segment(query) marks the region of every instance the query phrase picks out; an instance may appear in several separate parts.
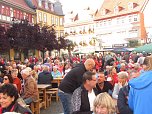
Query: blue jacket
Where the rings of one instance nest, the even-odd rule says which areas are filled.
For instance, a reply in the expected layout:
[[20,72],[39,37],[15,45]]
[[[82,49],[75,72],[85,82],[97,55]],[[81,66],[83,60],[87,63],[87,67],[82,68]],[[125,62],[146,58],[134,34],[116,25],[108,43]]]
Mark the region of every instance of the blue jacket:
[[152,71],[145,71],[145,72],[140,75],[140,76],[136,78],[131,80],[129,83],[130,87],[129,96],[129,101],[128,99],[129,106],[133,111],[134,114],[151,114],[152,112]]

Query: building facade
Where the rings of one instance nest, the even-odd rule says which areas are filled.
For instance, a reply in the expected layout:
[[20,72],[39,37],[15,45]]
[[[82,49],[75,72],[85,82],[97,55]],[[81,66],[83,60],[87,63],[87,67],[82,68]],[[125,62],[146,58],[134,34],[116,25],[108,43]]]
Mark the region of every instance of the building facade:
[[[48,0],[31,0],[33,1],[27,0],[28,2],[28,6],[32,8],[33,7],[37,7],[35,8],[36,14],[36,23],[40,25],[41,26],[49,26],[54,28],[56,32],[56,36],[57,38],[60,37],[64,36],[64,16],[62,8],[62,4],[57,0],[53,2],[52,2]],[[42,52],[38,51],[36,51],[36,55],[39,57],[42,57],[43,56]],[[48,53],[45,54],[48,55]]]
[[[35,24],[37,23],[38,24],[42,26],[53,26],[56,31],[56,36],[59,37],[64,35],[64,15],[62,10],[62,6],[60,2],[59,1],[51,2],[48,0],[1,0],[0,3],[0,25],[6,28],[7,30],[13,22],[14,21],[18,21],[19,23],[21,19],[27,19],[30,23]],[[24,60],[24,54],[18,54],[20,53],[16,51],[18,50],[11,49],[10,52],[4,54],[5,58],[7,56],[7,59],[13,59],[11,60],[18,59]],[[29,50],[28,55],[30,56],[34,56],[35,54],[38,58],[39,56],[39,51],[31,50]],[[8,56],[9,54],[10,56],[10,58]]]
[[145,19],[149,17],[146,17],[145,14],[145,10],[148,4],[149,4],[149,0],[108,0],[104,0],[104,1],[100,9],[96,15],[94,20],[96,24],[95,31],[96,36],[102,41],[102,47],[105,48],[111,48],[119,46],[122,47],[126,47],[128,46],[128,42],[132,40],[137,40],[140,42],[145,42],[147,37],[146,35],[147,35],[145,24]]
[[30,2],[30,0],[26,0],[29,1],[28,4],[30,8],[35,7],[36,13],[36,23],[41,25],[42,26],[53,26],[55,28],[57,37],[63,36],[64,34],[64,16],[61,3],[57,0],[54,2],[52,2],[48,0],[33,0]]
[[[21,19],[29,19],[27,20],[31,23],[34,23],[36,19],[36,14],[34,10],[28,7],[28,6],[24,0],[1,0],[0,3],[0,26],[6,27],[5,28],[5,29],[9,28],[12,23],[14,22],[12,21],[16,21],[20,22]],[[3,57],[4,55],[6,59],[11,59],[14,60],[14,58],[19,59],[19,58],[22,59],[20,58],[24,59],[23,54],[21,56],[16,50],[12,49],[11,48],[10,52],[3,53]],[[10,58],[9,57],[10,54]]]
[[94,20],[93,22],[94,15],[96,12],[95,10],[91,10],[89,6],[88,8],[86,8],[82,11],[79,13],[73,11],[69,12],[66,16],[66,22],[64,28],[65,26],[65,34],[66,38],[72,41],[73,41],[74,44],[76,44],[76,46],[74,50],[74,53],[90,53],[94,51],[95,50],[96,50],[98,43],[95,36],[94,31],[95,27]]

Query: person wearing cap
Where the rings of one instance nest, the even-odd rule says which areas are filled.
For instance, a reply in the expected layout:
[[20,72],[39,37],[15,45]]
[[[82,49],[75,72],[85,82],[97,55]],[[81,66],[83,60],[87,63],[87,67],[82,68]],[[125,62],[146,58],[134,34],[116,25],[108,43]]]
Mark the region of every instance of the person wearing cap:
[[84,63],[80,63],[75,65],[75,67],[72,67],[74,68],[70,70],[63,79],[60,85],[59,84],[59,89],[58,94],[63,106],[64,112],[64,114],[71,114],[72,109],[71,106],[71,98],[73,93],[76,88],[80,87],[81,83],[82,85],[83,74],[87,71],[89,71],[93,69],[95,65],[95,63],[93,59],[87,59]]

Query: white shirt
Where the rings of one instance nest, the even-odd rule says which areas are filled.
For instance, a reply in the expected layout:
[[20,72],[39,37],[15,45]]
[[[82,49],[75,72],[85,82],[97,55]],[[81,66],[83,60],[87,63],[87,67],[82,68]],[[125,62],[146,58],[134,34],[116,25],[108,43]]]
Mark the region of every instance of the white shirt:
[[96,97],[95,92],[94,94],[93,88],[91,93],[88,92],[88,96],[90,105],[90,110],[93,111],[93,104],[94,100]]

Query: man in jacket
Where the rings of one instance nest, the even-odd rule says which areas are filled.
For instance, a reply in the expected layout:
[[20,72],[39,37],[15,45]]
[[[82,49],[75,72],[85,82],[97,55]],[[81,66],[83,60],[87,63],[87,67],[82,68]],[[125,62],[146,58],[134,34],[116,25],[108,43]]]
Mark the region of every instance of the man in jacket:
[[38,78],[38,84],[51,84],[51,82],[53,79],[53,78],[50,72],[49,71],[49,67],[45,65],[43,67],[43,72],[39,73]]
[[96,89],[92,89],[95,88],[96,84],[96,78],[95,73],[93,73],[89,71],[88,71],[84,73],[82,81],[83,81],[83,84],[74,91],[72,97],[71,101],[72,105],[72,114],[82,114],[80,113],[87,114],[92,114],[93,106],[93,102],[97,94],[97,93]]
[[[119,92],[118,97],[117,103],[118,109],[120,114],[133,114],[132,110],[129,108],[128,103],[128,99],[130,87],[131,86],[127,85],[123,87],[122,87]],[[132,71],[131,71],[130,75],[129,79],[130,77],[129,81],[130,80],[139,76],[140,73],[138,72],[140,71],[134,70]]]
[[24,80],[24,89],[22,97],[27,105],[28,104],[29,104],[33,101],[38,100],[39,94],[38,90],[37,85],[34,78],[31,76],[30,77],[30,72],[28,68],[27,68],[23,70],[22,69],[21,74]]
[[84,64],[82,63],[78,64],[69,72],[67,74],[64,78],[59,86],[59,91],[58,93],[64,109],[64,114],[70,114],[71,112],[71,98],[73,93],[75,89],[79,87],[82,83],[82,78],[84,73],[89,70],[92,70],[95,65],[95,63],[93,59],[87,59]]

